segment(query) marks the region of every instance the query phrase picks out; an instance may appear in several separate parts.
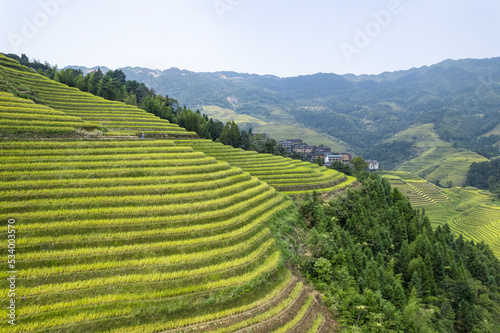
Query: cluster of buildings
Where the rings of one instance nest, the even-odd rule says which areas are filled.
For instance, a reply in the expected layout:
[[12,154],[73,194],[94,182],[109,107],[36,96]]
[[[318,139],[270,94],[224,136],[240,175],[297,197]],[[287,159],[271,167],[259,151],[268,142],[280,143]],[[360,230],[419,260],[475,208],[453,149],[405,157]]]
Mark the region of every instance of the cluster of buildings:
[[[338,161],[345,164],[350,164],[352,157],[352,153],[343,153],[337,154],[333,153],[330,147],[325,146],[321,145],[318,147],[305,144],[302,140],[298,139],[290,140],[276,140],[277,145],[282,146],[286,151],[290,153],[294,152],[299,153],[303,155],[310,156],[312,161],[317,161],[319,158],[325,166],[330,166],[333,162]],[[370,171],[374,171],[379,169],[379,162],[374,160],[366,160],[367,166]]]

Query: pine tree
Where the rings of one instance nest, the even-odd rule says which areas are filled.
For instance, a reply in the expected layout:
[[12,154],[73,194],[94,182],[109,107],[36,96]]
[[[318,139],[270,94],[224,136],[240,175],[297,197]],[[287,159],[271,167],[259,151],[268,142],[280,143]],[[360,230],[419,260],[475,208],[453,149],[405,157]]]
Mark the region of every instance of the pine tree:
[[471,332],[477,319],[476,314],[475,307],[468,302],[462,299],[458,305],[456,312],[456,323],[455,327],[458,332]]
[[409,263],[411,259],[410,254],[408,241],[404,240],[399,253],[397,256],[398,263],[396,266],[398,273],[403,273],[407,272],[408,266]]
[[418,274],[417,271],[414,271],[410,281],[408,285],[408,289],[411,290],[415,289],[419,298],[422,297],[422,284],[421,279]]

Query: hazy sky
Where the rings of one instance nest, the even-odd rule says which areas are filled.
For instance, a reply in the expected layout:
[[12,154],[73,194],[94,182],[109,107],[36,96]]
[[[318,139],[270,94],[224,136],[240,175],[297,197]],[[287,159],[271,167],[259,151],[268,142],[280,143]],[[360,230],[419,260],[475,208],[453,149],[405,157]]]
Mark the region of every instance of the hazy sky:
[[113,68],[128,66],[141,66],[162,69],[177,67],[194,71],[208,71],[231,70],[240,72],[289,76],[321,72],[369,74],[434,64],[445,59],[500,57],[500,0],[309,0],[120,0],[0,0],[0,52],[21,54],[62,67],[67,65],[106,66]]

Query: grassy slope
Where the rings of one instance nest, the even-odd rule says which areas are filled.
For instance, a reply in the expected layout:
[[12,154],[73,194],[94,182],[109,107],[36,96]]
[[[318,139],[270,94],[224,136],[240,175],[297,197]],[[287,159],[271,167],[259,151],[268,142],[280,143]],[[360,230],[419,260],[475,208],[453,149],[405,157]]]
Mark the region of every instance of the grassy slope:
[[398,188],[401,192],[409,197],[412,204],[417,208],[424,208],[429,217],[432,225],[436,226],[448,223],[453,231],[463,234],[466,238],[478,241],[484,241],[491,246],[496,255],[500,258],[500,201],[495,196],[488,192],[471,187],[464,188],[460,187],[446,188],[440,188],[422,179],[404,172],[385,172],[385,176],[389,178],[393,187]]
[[421,155],[403,164],[395,170],[400,171],[407,172],[417,177],[421,177],[431,182],[439,181],[443,185],[450,181],[454,187],[463,185],[468,169],[473,162],[487,161],[487,159],[474,152],[464,149],[457,149],[452,147],[450,143],[441,140],[434,130],[434,124],[424,124],[401,132],[392,137],[389,141],[394,140],[408,141],[415,142],[417,147],[421,153]]
[[325,145],[331,147],[334,152],[341,152],[345,150],[345,146],[326,134],[322,134],[298,124],[288,124],[281,121],[287,116],[281,110],[275,110],[273,115],[279,118],[280,122],[271,121],[267,122],[249,115],[239,114],[233,110],[216,106],[203,106],[203,112],[209,116],[224,122],[230,121],[234,121],[239,125],[252,127],[254,133],[265,133],[277,140],[294,139],[299,138],[311,145]]

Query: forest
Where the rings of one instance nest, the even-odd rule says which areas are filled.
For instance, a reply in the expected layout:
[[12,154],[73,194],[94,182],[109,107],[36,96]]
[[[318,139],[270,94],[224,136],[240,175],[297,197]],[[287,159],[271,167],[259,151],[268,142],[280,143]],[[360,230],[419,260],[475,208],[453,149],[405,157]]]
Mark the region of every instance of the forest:
[[413,209],[408,199],[396,189],[392,189],[388,181],[377,175],[361,171],[356,174],[362,184],[359,189],[352,189],[334,199],[323,198],[315,193],[302,199],[299,205],[300,215],[291,227],[284,224],[277,226],[277,234],[281,234],[296,250],[291,256],[297,267],[324,295],[324,300],[346,332],[499,332],[500,296],[498,289],[500,281],[500,263],[486,244],[467,241],[461,236],[454,236],[447,225],[433,229],[424,211]]
[[476,163],[472,163],[469,171],[466,178],[465,183],[466,186],[473,186],[481,189],[485,189],[495,193],[500,197],[500,159],[497,158],[491,161],[482,162]]

